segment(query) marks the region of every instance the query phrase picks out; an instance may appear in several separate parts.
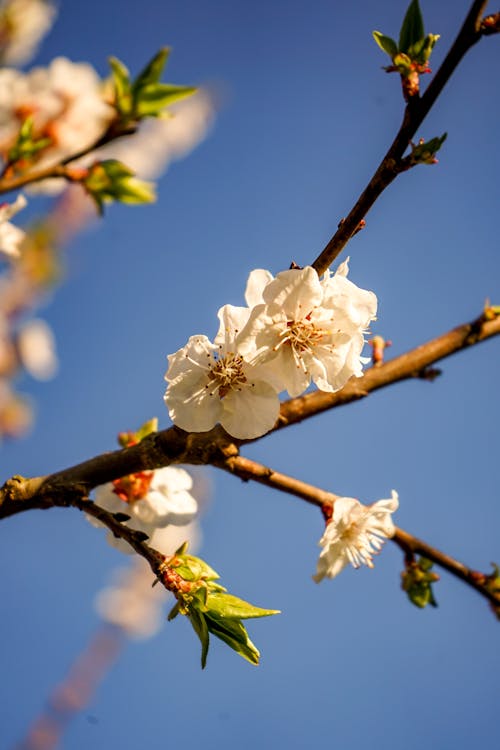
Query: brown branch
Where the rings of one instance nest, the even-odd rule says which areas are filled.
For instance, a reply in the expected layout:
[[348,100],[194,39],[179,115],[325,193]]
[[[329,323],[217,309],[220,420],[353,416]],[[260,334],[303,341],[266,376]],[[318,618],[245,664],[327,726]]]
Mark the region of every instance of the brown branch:
[[356,232],[361,222],[380,195],[392,182],[402,170],[401,160],[413,137],[460,61],[470,48],[475,45],[485,33],[481,26],[481,17],[487,5],[487,0],[474,0],[468,14],[456,39],[423,96],[419,97],[412,97],[406,106],[401,126],[393,142],[371,179],[346,218],[340,223],[339,228],[312,265],[320,275],[326,270]]
[[[220,426],[203,433],[188,433],[174,426],[166,430],[152,434],[135,446],[100,455],[74,466],[44,477],[26,478],[16,476],[6,482],[0,489],[0,519],[29,509],[53,507],[60,495],[64,498],[69,488],[78,493],[86,495],[95,487],[129,474],[154,469],[171,464],[212,465],[220,467],[230,458],[238,455],[239,447],[246,442],[230,437]],[[452,354],[500,334],[500,316],[489,321],[482,315],[475,320],[462,325],[382,365],[370,368],[361,378],[354,378],[342,389],[336,393],[316,392],[282,403],[280,418],[273,431],[292,425],[319,413],[360,399],[372,392],[405,379],[426,377],[429,366]]]
[[66,169],[69,164],[87,155],[118,138],[128,135],[134,134],[137,130],[137,125],[124,128],[117,127],[116,121],[113,121],[102,135],[93,143],[87,147],[67,157],[57,164],[33,170],[24,174],[8,179],[0,179],[0,194],[2,194],[16,190],[32,183],[47,179],[56,178],[63,178],[69,181],[74,181],[70,170]]
[[[331,510],[335,501],[339,496],[284,474],[275,471],[268,467],[240,456],[227,458],[224,463],[218,464],[220,468],[238,476],[245,481],[253,481],[295,496],[321,509],[325,517],[331,516]],[[500,592],[494,592],[487,587],[487,575],[469,568],[464,564],[397,527],[392,540],[408,555],[420,554],[427,558],[467,584],[492,603],[496,608],[500,608]]]
[[322,490],[300,480],[281,473],[249,459],[239,456],[234,456],[214,465],[239,477],[244,481],[251,480],[286,493],[293,495],[323,510],[326,506],[330,506],[338,496],[330,492]]
[[454,576],[467,584],[492,603],[498,609],[500,606],[500,593],[490,590],[486,584],[488,578],[485,574],[471,569],[464,564],[414,536],[400,528],[396,528],[392,541],[398,545],[407,556],[417,554],[421,555],[446,570]]
[[430,366],[443,359],[492,337],[500,334],[500,317],[487,321],[482,314],[475,320],[461,325],[438,337],[389,361],[366,370],[361,378],[353,378],[339,391],[332,393],[318,391],[283,402],[280,412],[280,419],[274,430],[294,424],[321,412],[364,398],[372,392],[401,381],[413,378],[431,379]]

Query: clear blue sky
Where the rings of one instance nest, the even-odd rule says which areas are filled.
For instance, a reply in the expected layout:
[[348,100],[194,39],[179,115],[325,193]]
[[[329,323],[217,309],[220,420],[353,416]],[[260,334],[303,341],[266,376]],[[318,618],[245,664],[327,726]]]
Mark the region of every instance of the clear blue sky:
[[[217,308],[225,303],[242,304],[247,273],[257,266],[277,270],[313,261],[361,191],[398,127],[403,107],[397,78],[380,70],[386,61],[370,37],[374,28],[396,37],[407,1],[263,0],[62,1],[59,18],[35,62],[45,64],[58,54],[92,62],[103,75],[108,54],[117,55],[136,71],[162,44],[173,46],[167,80],[206,85],[218,94],[220,109],[212,134],[189,158],[174,165],[160,183],[160,201],[150,208],[111,208],[103,224],[80,236],[69,251],[67,280],[42,310],[57,334],[62,369],[50,384],[21,383],[37,400],[37,424],[30,438],[1,447],[1,481],[13,474],[36,475],[67,466],[114,447],[115,435],[157,414],[162,428],[169,424],[163,404],[165,357],[194,333],[215,334]],[[62,747],[74,750],[194,748],[349,748],[498,748],[499,626],[483,600],[444,573],[436,591],[439,608],[420,611],[410,605],[398,586],[403,557],[388,543],[373,570],[348,571],[318,586],[312,582],[322,525],[321,515],[300,501],[211,472],[213,499],[203,522],[202,554],[237,594],[265,607],[281,608],[282,616],[249,624],[249,629],[264,657],[256,669],[214,642],[206,672],[199,671],[199,647],[187,621],[177,619],[150,641],[130,645],[82,715],[70,727]],[[245,454],[330,490],[371,502],[398,490],[401,501],[396,523],[480,570],[500,559],[500,511],[497,467],[499,342],[493,340],[447,361],[437,382],[408,382],[259,442]],[[349,247],[352,280],[379,295],[379,319],[374,330],[393,340],[395,355],[478,315],[486,297],[500,304],[498,99],[499,39],[490,37],[471,51],[419,134],[427,138],[449,132],[437,166],[423,166],[402,176],[382,197]],[[0,668],[0,749],[13,747],[99,623],[91,599],[122,559],[75,510],[22,514],[0,524]],[[469,3],[423,0],[426,31],[442,34],[432,61],[435,69],[453,39]]]

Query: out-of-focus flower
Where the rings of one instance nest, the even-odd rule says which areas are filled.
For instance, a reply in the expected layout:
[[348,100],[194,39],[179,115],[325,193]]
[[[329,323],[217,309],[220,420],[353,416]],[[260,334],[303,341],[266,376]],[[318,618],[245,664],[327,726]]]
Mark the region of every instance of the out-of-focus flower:
[[20,247],[26,235],[24,231],[13,225],[8,220],[26,206],[27,202],[23,195],[19,195],[12,204],[5,203],[0,205],[0,252],[12,258],[18,258],[20,254]]
[[399,507],[398,494],[393,490],[390,499],[380,500],[369,506],[362,505],[356,498],[340,497],[333,502],[333,514],[319,543],[322,548],[318,561],[316,574],[312,578],[319,583],[324,577],[335,578],[349,563],[357,568],[364,564],[371,568],[373,567],[372,556],[380,551],[385,539],[393,536],[395,529],[391,515]]
[[[192,487],[192,479],[189,473],[183,469],[175,467],[165,467],[151,472],[141,472],[141,478],[144,474],[143,496],[136,492],[137,484],[132,482],[123,483],[120,479],[115,483],[108,483],[97,488],[95,495],[95,503],[111,513],[124,513],[131,517],[125,524],[135,530],[145,532],[151,538],[157,529],[169,525],[184,526],[191,522],[198,512],[197,500],[189,493]],[[107,538],[110,544],[127,553],[132,553],[132,549],[124,540],[115,538],[110,531]],[[88,519],[94,526],[102,525],[93,517],[88,515]]]
[[[33,158],[38,166],[49,166],[92,145],[104,131],[114,115],[113,109],[103,98],[101,81],[92,66],[86,63],[74,63],[64,57],[58,57],[46,68],[36,68],[26,73],[10,69],[0,70],[0,150],[5,156],[14,144],[22,123],[30,116],[33,121],[33,137],[37,139],[48,138],[51,144],[40,150]],[[57,181],[58,190],[61,184]]]
[[18,334],[16,343],[21,365],[35,378],[41,380],[47,380],[53,377],[57,371],[58,363],[55,347],[55,338],[52,330],[44,320],[34,319],[23,325]]
[[33,57],[41,40],[51,28],[56,15],[56,10],[53,4],[44,0],[3,0],[0,4],[0,63],[4,65],[21,65]]
[[339,268],[334,276],[327,275],[322,282],[312,267],[281,272],[261,289],[265,276],[255,277],[256,284],[247,291],[252,299],[262,295],[263,303],[252,308],[247,324],[240,334],[240,350],[245,358],[266,366],[271,374],[292,397],[300,395],[313,381],[322,391],[335,391],[341,388],[351,376],[359,376],[363,373],[361,353],[364,343],[364,330],[375,316],[377,305],[376,296],[371,292],[361,289],[346,279],[348,268],[346,261]]
[[25,434],[31,427],[33,422],[33,414],[32,409],[27,399],[14,392],[6,380],[0,378],[0,440],[5,437],[10,438],[18,438]]
[[235,438],[250,439],[264,434],[273,428],[279,413],[279,398],[276,390],[263,376],[260,368],[251,364],[240,355],[237,336],[248,316],[248,310],[227,305],[219,310],[220,330],[213,345],[206,336],[192,336],[185,347],[168,357],[169,366],[165,378],[169,384],[164,398],[173,423],[188,431],[206,432],[219,423]]
[[214,105],[209,94],[202,89],[189,98],[174,104],[169,111],[169,115],[161,118],[149,118],[141,123],[137,133],[107,145],[99,150],[99,158],[114,158],[126,164],[139,177],[145,179],[156,179],[165,172],[171,162],[185,157],[207,136],[214,118]]

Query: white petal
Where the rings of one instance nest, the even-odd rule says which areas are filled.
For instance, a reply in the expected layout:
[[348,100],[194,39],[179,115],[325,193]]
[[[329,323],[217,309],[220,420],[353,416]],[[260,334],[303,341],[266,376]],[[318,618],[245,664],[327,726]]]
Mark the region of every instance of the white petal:
[[253,387],[249,386],[239,391],[231,391],[222,401],[224,409],[220,422],[226,431],[234,437],[241,439],[250,439],[258,437],[270,431],[278,419],[280,404],[276,391],[269,384],[257,381]]

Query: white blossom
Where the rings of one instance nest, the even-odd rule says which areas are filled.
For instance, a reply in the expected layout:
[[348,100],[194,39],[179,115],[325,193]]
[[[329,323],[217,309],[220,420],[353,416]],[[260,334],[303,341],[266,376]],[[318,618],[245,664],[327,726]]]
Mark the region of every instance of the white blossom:
[[34,54],[42,37],[49,31],[56,14],[56,10],[53,4],[44,0],[3,0],[0,4],[0,59],[3,65],[20,65],[29,60]]
[[[94,69],[88,63],[74,63],[63,57],[55,58],[47,68],[37,67],[26,73],[11,69],[0,70],[0,151],[6,152],[14,143],[22,123],[29,115],[33,118],[35,138],[50,138],[50,145],[40,151],[36,160],[37,166],[50,166],[90,146],[102,135],[113,116],[113,109],[104,99],[101,80]],[[48,187],[58,191],[66,184],[58,179]]]
[[20,247],[26,235],[24,231],[7,221],[26,206],[27,202],[23,195],[19,195],[12,204],[5,203],[0,205],[0,252],[12,258],[17,258],[20,254]]
[[262,287],[265,282],[262,270],[247,288],[247,297],[256,302],[261,295],[263,302],[252,307],[248,321],[240,336],[240,346],[242,354],[256,363],[265,364],[269,371],[269,377],[275,377],[293,398],[306,390],[312,381],[323,391],[336,391],[343,387],[350,376],[361,376],[363,360],[360,355],[364,344],[364,330],[375,316],[377,304],[376,295],[361,289],[345,278],[348,268],[345,262],[333,277],[327,276],[322,282],[312,267],[283,271]]
[[32,376],[40,380],[48,380],[54,376],[58,367],[58,362],[56,353],[55,338],[52,330],[46,322],[40,319],[33,319],[23,325],[18,333],[16,343],[17,349],[21,363]]
[[248,310],[227,305],[219,310],[220,329],[213,344],[204,335],[192,336],[187,345],[168,357],[169,366],[165,376],[168,386],[164,397],[172,421],[179,427],[188,431],[201,432],[209,430],[219,422],[233,438],[251,439],[262,435],[272,429],[279,415],[279,399],[276,389],[266,380],[261,368],[246,360],[239,352],[238,333],[248,317]]
[[372,556],[379,552],[386,538],[393,537],[395,530],[391,515],[399,506],[398,495],[393,489],[390,499],[380,500],[369,506],[362,505],[356,498],[340,497],[333,502],[333,514],[319,543],[322,548],[318,561],[316,574],[312,578],[319,583],[324,577],[335,578],[349,563],[357,568],[364,564],[371,568],[373,567]]
[[[190,493],[193,484],[191,475],[183,469],[169,466],[155,470],[148,488],[144,497],[127,502],[121,499],[115,491],[116,487],[113,483],[104,484],[97,488],[95,494],[95,503],[111,513],[124,513],[130,516],[130,520],[124,522],[127,526],[135,530],[145,532],[150,538],[150,542],[156,530],[170,525],[179,526],[184,526],[191,522],[198,512],[198,504],[196,500]],[[110,532],[107,537],[110,544],[124,552],[131,553],[132,549],[124,540],[118,539]],[[87,516],[88,520],[95,526],[102,526],[100,522],[92,516]]]

